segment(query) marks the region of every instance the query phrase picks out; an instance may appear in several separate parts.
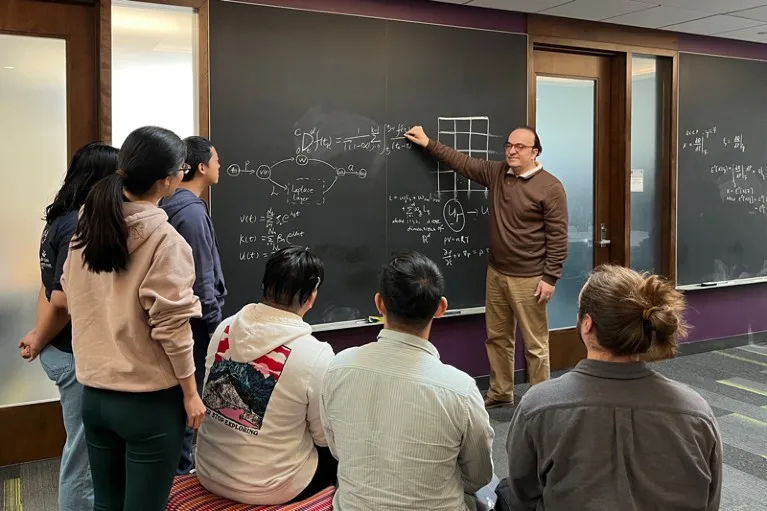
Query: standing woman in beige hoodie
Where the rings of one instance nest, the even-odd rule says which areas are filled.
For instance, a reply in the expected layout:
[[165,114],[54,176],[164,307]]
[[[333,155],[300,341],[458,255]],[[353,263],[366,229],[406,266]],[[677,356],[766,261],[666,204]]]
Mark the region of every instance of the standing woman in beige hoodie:
[[129,134],[118,155],[118,171],[97,183],[86,198],[61,279],[71,317],[77,380],[84,385],[82,412],[95,493],[94,511],[164,511],[181,449],[185,423],[196,430],[204,419],[205,409],[194,382],[193,341],[188,319],[202,315],[199,303],[192,290],[195,274],[191,248],[168,222],[166,213],[156,205],[161,198],[172,194],[184,175],[185,144],[172,132],[157,127],[142,127]]

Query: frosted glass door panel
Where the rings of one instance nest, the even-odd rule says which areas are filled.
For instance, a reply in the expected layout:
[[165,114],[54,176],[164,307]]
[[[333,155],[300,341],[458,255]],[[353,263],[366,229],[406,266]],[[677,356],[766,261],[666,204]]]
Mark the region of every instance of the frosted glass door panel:
[[594,257],[593,242],[594,224],[594,143],[595,93],[596,89],[594,80],[536,76],[536,128],[543,144],[543,153],[539,159],[547,170],[561,180],[566,191],[569,215],[569,234],[568,254],[562,277],[556,286],[556,291],[548,307],[549,329],[561,329],[575,326],[577,311],[577,298],[581,288],[593,267]]
[[5,198],[0,204],[0,234],[4,243],[0,255],[0,407],[58,398],[56,387],[46,376],[38,361],[29,363],[18,356],[18,341],[34,326],[37,296],[41,285],[39,263],[39,239],[44,226],[43,217],[45,207],[51,202],[62,181],[67,165],[66,41],[59,39],[0,34],[0,153],[7,165],[0,174],[0,186]]

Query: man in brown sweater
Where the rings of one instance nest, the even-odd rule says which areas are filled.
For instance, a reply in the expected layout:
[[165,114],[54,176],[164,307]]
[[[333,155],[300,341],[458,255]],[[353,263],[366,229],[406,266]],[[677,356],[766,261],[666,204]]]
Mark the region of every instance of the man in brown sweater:
[[505,161],[490,161],[473,158],[428,138],[421,126],[415,126],[405,135],[410,141],[422,147],[445,166],[488,188],[490,216],[489,264],[486,283],[486,344],[490,365],[490,385],[484,404],[489,408],[513,404],[515,332],[518,324],[523,335],[529,380],[532,385],[550,379],[548,330],[546,305],[553,294],[567,255],[568,241],[568,215],[565,191],[560,181],[544,169],[536,160],[543,148],[535,131],[529,128],[520,128],[512,131],[505,144]]

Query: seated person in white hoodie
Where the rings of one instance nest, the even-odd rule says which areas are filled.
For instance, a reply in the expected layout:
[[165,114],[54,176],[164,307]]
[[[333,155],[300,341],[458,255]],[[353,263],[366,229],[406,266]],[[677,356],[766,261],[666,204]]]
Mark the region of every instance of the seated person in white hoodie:
[[337,463],[329,451],[320,420],[319,399],[324,376],[334,356],[332,348],[311,335],[312,327],[301,319],[315,302],[317,291],[324,278],[324,267],[319,257],[303,248],[287,247],[273,254],[267,261],[262,282],[263,298],[261,303],[247,305],[235,315],[223,321],[212,337],[206,363],[206,374],[203,397],[208,417],[199,431],[196,455],[197,474],[202,486],[219,496],[245,504],[272,505],[302,500],[336,483]]

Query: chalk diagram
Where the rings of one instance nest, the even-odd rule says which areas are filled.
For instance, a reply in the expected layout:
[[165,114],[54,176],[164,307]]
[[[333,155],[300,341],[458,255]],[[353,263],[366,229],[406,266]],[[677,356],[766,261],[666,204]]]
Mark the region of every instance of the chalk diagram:
[[[437,140],[471,157],[481,157],[487,160],[491,154],[490,145],[490,138],[499,137],[490,133],[488,116],[470,116],[468,117],[437,117],[438,133]],[[454,232],[461,232],[465,227],[467,214],[479,215],[480,211],[474,210],[465,212],[463,204],[458,198],[458,192],[466,193],[470,197],[472,192],[482,192],[487,199],[488,189],[475,183],[472,189],[472,181],[461,176],[453,170],[438,162],[436,171],[437,179],[437,191],[440,196],[444,193],[449,193],[453,196],[446,201],[443,207],[443,218],[448,228]],[[485,208],[482,208],[481,214],[486,214]]]
[[[227,174],[231,177],[237,177],[242,174],[255,175],[258,179],[270,182],[272,186],[272,195],[285,194],[287,203],[301,205],[310,204],[321,205],[325,203],[325,195],[329,192],[340,178],[353,177],[364,180],[367,176],[367,171],[363,168],[358,169],[352,164],[342,167],[337,167],[321,159],[311,158],[304,154],[300,154],[294,157],[283,159],[271,165],[262,164],[255,169],[248,168],[251,162],[247,159],[243,168],[237,163],[230,165],[227,169]],[[273,178],[273,172],[281,166],[290,163],[299,167],[304,167],[313,165],[332,170],[332,179],[320,177],[299,177],[282,184]]]

